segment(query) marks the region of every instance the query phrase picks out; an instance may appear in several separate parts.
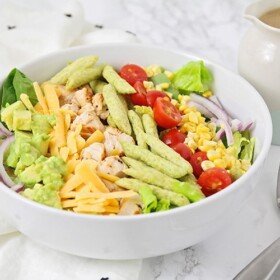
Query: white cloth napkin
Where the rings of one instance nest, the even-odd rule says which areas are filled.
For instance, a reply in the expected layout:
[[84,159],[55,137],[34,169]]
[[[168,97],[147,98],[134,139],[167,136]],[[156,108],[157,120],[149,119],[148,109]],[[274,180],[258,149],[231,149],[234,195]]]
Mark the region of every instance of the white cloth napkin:
[[[42,55],[67,47],[113,41],[136,42],[137,38],[133,34],[120,30],[101,28],[85,21],[81,4],[75,0],[27,0],[23,1],[15,0],[0,0],[0,76],[6,75],[13,67],[17,67]],[[38,279],[43,280],[86,279],[97,280],[104,279],[113,280],[123,280],[138,279],[141,267],[141,260],[127,261],[106,261],[89,259],[73,256],[56,251],[40,245],[19,233],[2,218],[0,213],[0,280],[23,280]]]
[[22,235],[18,233],[14,233],[0,239],[0,275],[1,280],[65,280],[102,280],[134,280],[138,279],[140,268],[141,270],[141,261],[137,261],[133,260],[129,261],[109,261],[83,258],[59,252],[48,248],[39,244],[35,243]]
[[15,0],[0,0],[0,73],[6,72],[13,68],[36,58],[41,55],[60,49],[72,46],[115,41],[133,42],[137,41],[136,36],[131,33],[122,30],[101,28],[98,24],[95,26],[86,22],[84,18],[84,13],[81,4],[76,0],[27,0],[23,1]]

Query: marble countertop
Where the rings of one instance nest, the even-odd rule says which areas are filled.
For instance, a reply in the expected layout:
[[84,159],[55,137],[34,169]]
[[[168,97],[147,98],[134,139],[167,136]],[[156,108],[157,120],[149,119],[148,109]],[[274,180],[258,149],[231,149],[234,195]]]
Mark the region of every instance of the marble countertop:
[[[250,24],[242,16],[243,10],[252,0],[202,0],[198,1],[186,0],[175,0],[171,1],[156,0],[152,1],[146,0],[139,1],[135,0],[82,0],[85,10],[85,15],[88,21],[97,25],[101,25],[105,28],[116,28],[130,31],[136,34],[140,42],[153,44],[192,53],[217,63],[237,73],[237,59],[239,43]],[[207,240],[184,250],[171,254],[143,260],[142,269],[139,280],[161,280],[172,279],[181,280],[185,279],[220,280],[232,279],[236,274],[267,246],[280,236],[280,211],[277,207],[275,198],[277,173],[280,156],[280,147],[272,146],[263,170],[263,176],[256,187],[256,191],[249,197],[236,217],[228,226]]]

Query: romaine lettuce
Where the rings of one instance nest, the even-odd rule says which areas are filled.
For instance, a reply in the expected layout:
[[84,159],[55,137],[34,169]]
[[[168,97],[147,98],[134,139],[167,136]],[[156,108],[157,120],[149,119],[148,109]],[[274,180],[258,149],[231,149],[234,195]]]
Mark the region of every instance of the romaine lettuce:
[[201,93],[209,89],[210,85],[213,80],[212,75],[208,69],[204,65],[203,61],[192,61],[187,64],[174,73],[174,76],[172,80],[172,85],[182,93],[196,92]]

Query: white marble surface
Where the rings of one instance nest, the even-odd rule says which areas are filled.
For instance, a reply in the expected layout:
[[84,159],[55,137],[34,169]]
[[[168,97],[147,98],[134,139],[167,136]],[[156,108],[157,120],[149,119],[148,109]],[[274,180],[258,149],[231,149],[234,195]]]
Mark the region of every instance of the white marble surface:
[[[135,0],[82,0],[87,20],[94,24],[102,25],[106,28],[118,28],[131,31],[137,35],[140,41],[190,52],[218,63],[233,71],[237,71],[237,59],[238,47],[241,39],[250,24],[242,16],[244,8],[253,1],[249,0],[202,0],[198,1],[190,0],[156,0],[152,1],[146,0],[139,1]],[[262,171],[263,175],[256,188],[256,192],[250,196],[234,220],[230,222],[226,228],[203,242],[185,250],[164,256],[143,260],[142,271],[139,280],[163,280],[172,279],[181,280],[186,279],[201,280],[224,280],[231,279],[260,252],[280,235],[280,212],[277,208],[275,198],[277,172],[280,156],[280,147],[272,146],[265,167]]]

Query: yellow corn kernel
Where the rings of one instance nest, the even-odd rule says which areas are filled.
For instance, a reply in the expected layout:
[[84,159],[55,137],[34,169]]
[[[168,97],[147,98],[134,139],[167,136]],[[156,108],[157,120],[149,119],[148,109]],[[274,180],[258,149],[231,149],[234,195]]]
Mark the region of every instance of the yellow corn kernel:
[[210,149],[212,150],[207,151],[207,156],[210,161],[215,161],[213,160],[219,159],[221,158],[221,154],[216,150]]
[[215,165],[212,161],[208,160],[204,160],[206,161],[202,161],[201,166],[203,170],[204,171],[210,168],[216,167],[215,166]]
[[184,105],[181,104],[178,109],[180,110],[178,111],[184,111],[187,107],[184,103]]
[[165,70],[164,73],[168,78],[169,79],[171,80],[172,79],[174,75],[171,71],[167,70]]
[[160,66],[156,65],[151,65],[146,68],[142,68],[146,71],[147,76],[150,77],[160,74],[162,70]]
[[178,104],[178,101],[174,99],[171,98],[171,103],[175,106],[179,105]]
[[221,159],[217,159],[212,162],[214,163],[216,167],[226,168],[227,164],[225,160]]
[[193,123],[198,124],[198,118],[196,113],[194,112],[190,112],[189,115],[189,121]]
[[228,147],[226,150],[226,154],[229,155],[235,156],[233,155],[235,155],[235,151],[236,151],[235,147],[231,146],[232,147]]
[[203,93],[202,95],[207,98],[213,96],[213,95],[212,91],[208,90],[204,92]]
[[191,112],[195,112],[196,110],[196,108],[192,107],[187,107],[183,110],[184,114],[187,114]]
[[183,124],[184,128],[188,129],[186,130],[188,131],[195,132],[196,130],[196,125],[193,123],[187,122],[189,123],[185,123]]
[[192,139],[188,139],[190,140],[187,140],[186,144],[193,150],[191,151],[195,151],[198,147],[197,143]]
[[143,81],[143,84],[146,90],[147,91],[156,89],[155,88],[155,87],[152,81]]
[[215,133],[216,129],[216,124],[213,122],[209,122],[207,125],[210,130],[210,131],[214,131]]
[[196,143],[200,138],[198,134],[193,132],[189,132],[188,134],[188,138],[191,139],[193,139]]
[[[206,140],[204,141],[209,141],[211,140],[211,135],[208,133],[198,133],[198,134],[200,138]],[[216,142],[215,141],[211,141],[211,142],[215,142],[214,143],[210,143],[210,145],[215,145],[216,147]],[[205,145],[209,145],[207,144],[202,144]]]
[[169,87],[169,83],[163,83],[156,85],[155,89],[156,87],[156,91],[157,90],[161,91],[168,88]]
[[237,161],[235,157],[233,156],[225,156],[224,159],[225,160],[227,164],[227,168],[230,169],[234,166],[235,166],[236,161]]
[[143,68],[145,71],[148,77],[152,77],[153,75],[153,73],[152,68],[151,70],[148,66],[147,68]]
[[178,130],[183,133],[187,133],[188,132],[187,129],[188,128],[182,127]]
[[203,124],[198,124],[196,132],[199,133],[208,133],[210,130],[208,127]]
[[198,146],[198,149],[204,152],[207,152],[213,148],[210,146],[204,145],[206,146],[201,145],[203,146]]

